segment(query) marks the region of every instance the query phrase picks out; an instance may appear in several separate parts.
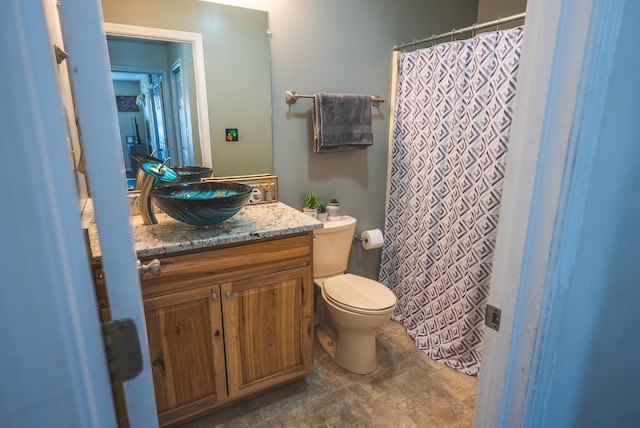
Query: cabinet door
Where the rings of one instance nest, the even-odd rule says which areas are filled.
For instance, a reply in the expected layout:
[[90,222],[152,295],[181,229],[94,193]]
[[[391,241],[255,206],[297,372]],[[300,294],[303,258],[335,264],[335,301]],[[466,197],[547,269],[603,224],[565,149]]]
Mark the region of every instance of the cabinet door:
[[231,398],[251,393],[290,379],[302,376],[310,370],[312,361],[313,330],[312,317],[313,297],[310,267],[304,267],[222,284],[222,302],[227,363],[229,393]]
[[193,415],[227,398],[223,342],[219,292],[219,285],[209,287],[203,287],[144,300],[152,373],[160,424],[164,425]]

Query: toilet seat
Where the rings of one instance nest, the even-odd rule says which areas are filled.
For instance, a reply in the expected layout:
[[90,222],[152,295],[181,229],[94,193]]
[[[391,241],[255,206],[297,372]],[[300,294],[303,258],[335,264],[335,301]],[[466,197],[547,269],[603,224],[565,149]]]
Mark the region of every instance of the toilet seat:
[[396,304],[396,296],[392,291],[379,282],[366,278],[351,274],[345,274],[329,278],[323,282],[322,293],[326,299],[336,306],[348,311],[365,315],[375,315],[392,310]]

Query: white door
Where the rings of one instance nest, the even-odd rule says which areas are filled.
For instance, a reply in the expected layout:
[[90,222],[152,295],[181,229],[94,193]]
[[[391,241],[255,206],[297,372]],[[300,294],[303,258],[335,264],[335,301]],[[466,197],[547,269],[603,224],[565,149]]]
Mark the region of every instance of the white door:
[[[638,147],[625,133],[638,127],[637,120],[628,122],[622,127],[602,133],[602,117],[636,110],[637,101],[632,104],[621,98],[604,107],[605,95],[612,84],[610,70],[637,70],[636,56],[626,54],[637,47],[634,37],[619,37],[622,28],[632,35],[639,15],[637,3],[617,0],[585,1],[529,0],[513,125],[510,137],[510,147],[489,303],[503,309],[499,332],[488,329],[485,338],[474,420],[474,427],[572,426],[570,417],[581,407],[601,400],[600,394],[588,395],[587,388],[573,388],[593,373],[570,373],[561,366],[568,361],[571,368],[582,367],[589,354],[578,349],[592,346],[587,340],[598,330],[587,322],[602,314],[589,312],[584,318],[566,319],[568,335],[560,323],[552,323],[549,315],[568,311],[572,303],[568,298],[579,257],[587,257],[590,249],[580,248],[583,219],[594,208],[586,205],[596,154],[603,147],[613,147],[608,141],[622,141],[630,147]],[[606,411],[609,422],[622,409],[637,408],[637,399],[621,387],[621,397]],[[614,205],[605,208],[607,223],[625,226],[624,210]],[[602,172],[612,189],[625,188],[625,179],[614,168]],[[590,278],[573,291],[587,295],[602,284]],[[629,94],[638,93],[639,86],[635,77],[626,89]],[[607,242],[607,250],[616,255],[618,243]],[[602,266],[593,259],[590,269],[597,273]],[[633,322],[629,320],[627,330],[634,331]],[[564,395],[559,401],[553,397],[560,392]],[[624,52],[618,61],[613,53]],[[626,314],[628,320],[637,319],[633,314]],[[616,364],[606,360],[602,366]],[[606,426],[592,421],[593,426]]]
[[[0,290],[0,309],[3,379],[0,383],[0,426],[19,427],[63,426],[68,427],[111,427],[116,425],[115,414],[94,293],[79,212],[79,200],[67,144],[67,129],[51,40],[44,15],[56,2],[52,0],[8,0],[0,3],[0,40],[12,42],[0,44],[0,53],[7,65],[0,83],[2,95],[0,117],[0,139],[10,159],[0,170],[0,176],[5,187],[0,207],[0,268],[2,283]],[[99,1],[65,0],[61,2],[61,14],[72,73],[72,79],[99,232],[113,318],[131,318],[136,323],[143,355],[148,354],[142,304],[139,290],[131,229],[129,224],[122,155],[117,143],[117,124]],[[148,362],[145,358],[142,375],[124,383],[131,426],[157,427],[154,392]]]
[[0,208],[0,329],[2,380],[0,384],[0,427],[33,427],[54,426],[77,427],[114,427],[116,423],[94,294],[80,222],[77,190],[67,143],[67,129],[51,40],[48,33],[45,14],[56,14],[54,1],[7,0],[0,3],[0,40],[12,43],[0,43],[0,54],[5,65],[0,83],[0,143],[7,160],[0,169],[0,180],[4,186]]

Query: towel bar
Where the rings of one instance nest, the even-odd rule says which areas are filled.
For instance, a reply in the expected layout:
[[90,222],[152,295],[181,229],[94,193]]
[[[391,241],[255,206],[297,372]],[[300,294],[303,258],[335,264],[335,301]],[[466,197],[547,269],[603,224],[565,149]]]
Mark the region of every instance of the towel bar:
[[[298,98],[314,98],[314,95],[301,95],[294,91],[285,91],[285,100],[287,104],[295,104]],[[384,98],[378,95],[372,95],[371,100],[372,106],[379,107],[381,103],[385,102]]]

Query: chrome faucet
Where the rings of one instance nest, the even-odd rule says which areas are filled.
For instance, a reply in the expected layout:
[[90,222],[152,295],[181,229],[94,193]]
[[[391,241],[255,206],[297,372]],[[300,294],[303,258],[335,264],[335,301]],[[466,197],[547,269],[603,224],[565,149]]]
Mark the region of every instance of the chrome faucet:
[[152,208],[150,193],[157,185],[161,181],[175,182],[181,180],[178,174],[164,165],[171,159],[168,157],[163,161],[153,158],[151,158],[156,160],[144,159],[138,166],[143,173],[142,178],[140,198],[140,213],[145,225],[158,224]]

